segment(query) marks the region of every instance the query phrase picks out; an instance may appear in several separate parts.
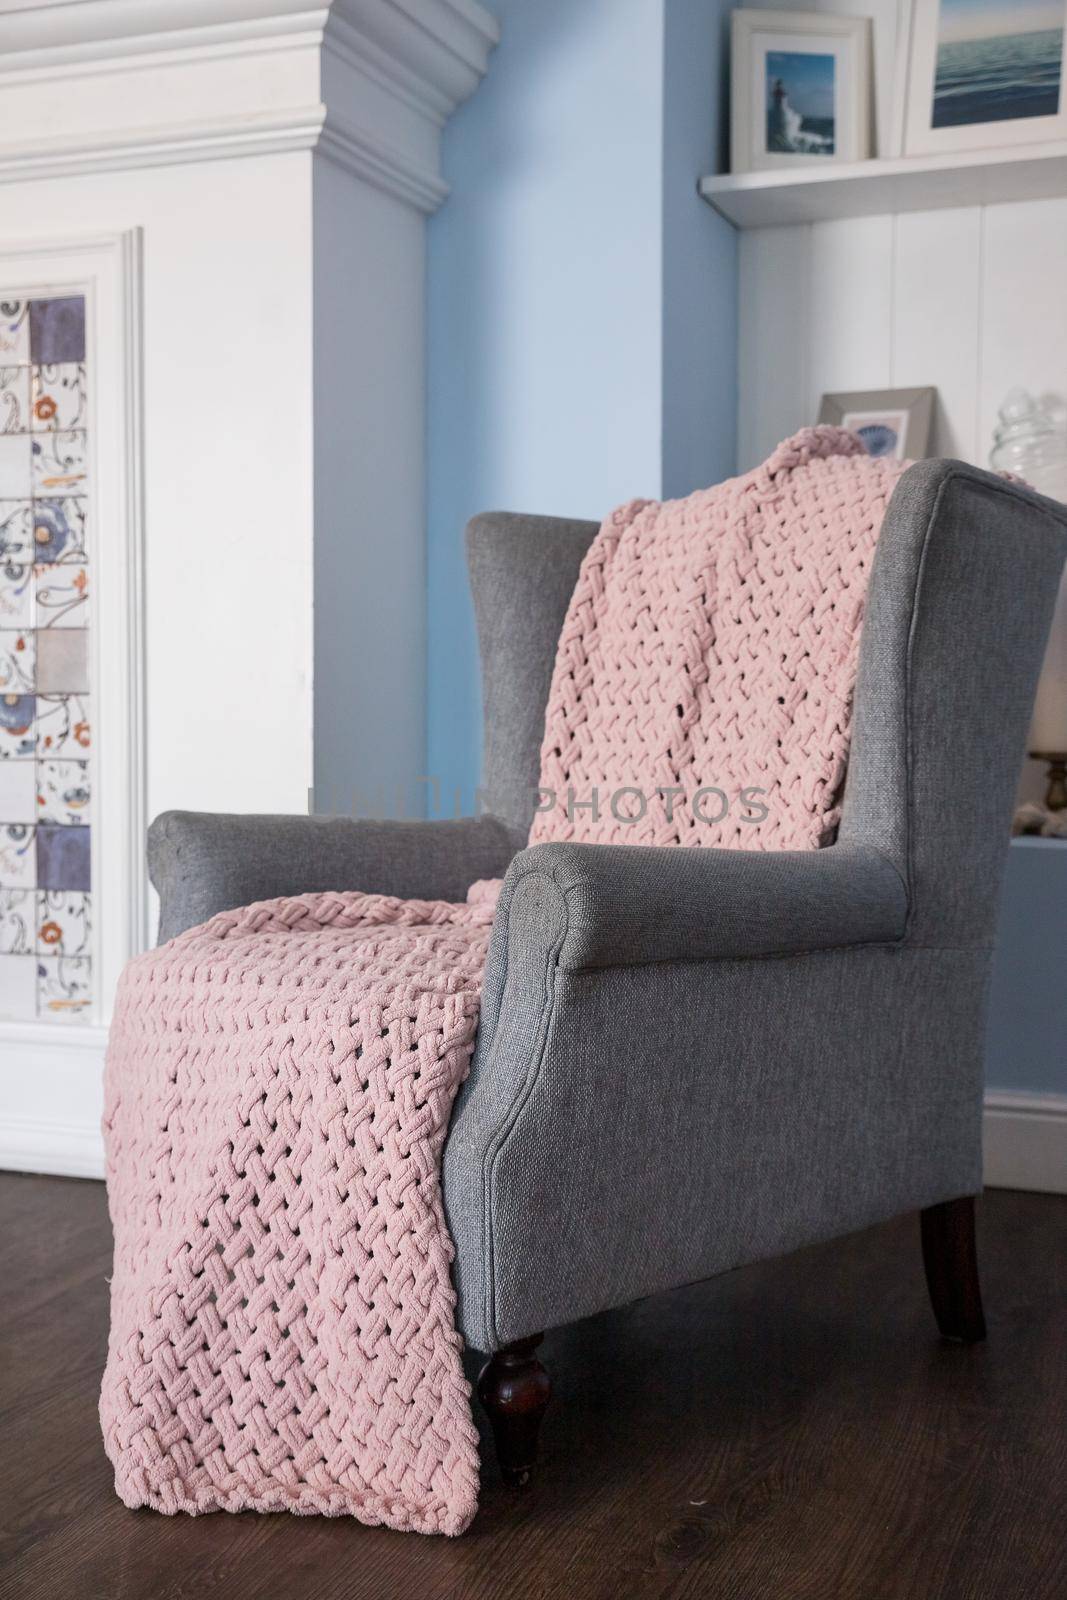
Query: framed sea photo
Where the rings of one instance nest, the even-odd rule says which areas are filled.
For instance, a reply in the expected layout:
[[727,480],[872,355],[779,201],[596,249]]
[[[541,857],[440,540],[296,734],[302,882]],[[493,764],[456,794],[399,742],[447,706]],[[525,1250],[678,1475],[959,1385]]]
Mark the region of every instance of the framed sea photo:
[[823,394],[818,421],[846,428],[858,434],[869,456],[899,460],[917,460],[929,455],[933,409],[937,390],[931,386],[909,389]]
[[870,145],[870,20],[809,13],[745,10],[732,13],[731,169],[734,173],[858,161],[868,157]]
[[972,150],[1010,144],[1034,143],[1067,136],[1067,104],[1063,84],[1067,0],[906,0],[902,66],[903,102],[898,115],[906,155]]

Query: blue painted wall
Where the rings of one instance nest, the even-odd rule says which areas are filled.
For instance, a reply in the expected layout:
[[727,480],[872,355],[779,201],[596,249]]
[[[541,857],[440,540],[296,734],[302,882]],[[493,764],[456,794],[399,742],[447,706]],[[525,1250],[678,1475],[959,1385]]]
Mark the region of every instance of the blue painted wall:
[[1067,1086],[1067,842],[1041,838],[1013,839],[1006,871],[993,967],[987,1047],[986,1082],[999,1089],[1065,1094]]
[[729,474],[734,465],[736,274],[733,231],[697,199],[694,180],[718,155],[726,3],[710,0],[489,0],[503,30],[485,82],[445,129],[444,167],[454,193],[430,224],[428,267],[428,771],[440,777],[447,810],[457,788],[469,810],[480,765],[480,687],[462,544],[464,523],[479,510],[506,509],[596,517],[634,495],[677,494]]
[[663,166],[663,285],[662,496],[679,497],[733,474],[736,468],[737,367],[737,234],[696,193],[695,177],[726,167],[729,64],[729,6],[706,0],[667,0],[665,11],[665,80]]

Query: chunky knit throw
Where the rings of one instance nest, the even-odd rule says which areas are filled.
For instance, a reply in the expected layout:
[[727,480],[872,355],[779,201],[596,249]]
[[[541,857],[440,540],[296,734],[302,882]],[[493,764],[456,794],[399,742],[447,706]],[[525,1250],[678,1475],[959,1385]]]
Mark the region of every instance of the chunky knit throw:
[[[440,1199],[440,1154],[455,1093],[469,1067],[497,884],[482,884],[460,905],[342,892],[281,899],[222,914],[130,963],[120,982],[107,1056],[105,1134],[115,1247],[110,1343],[100,1405],[104,1439],[124,1502],[168,1512],[254,1509],[333,1514],[425,1532],[461,1533],[477,1509],[478,1457],[449,1275],[452,1251]],[[758,471],[680,502],[631,505],[609,517],[587,555],[563,631],[546,722],[542,782],[561,802],[538,813],[531,836],[699,845],[816,846],[833,830],[846,752],[859,627],[873,542],[900,465],[870,462],[851,435],[816,428],[791,439]],[[704,823],[697,790],[763,787],[764,821]],[[674,805],[648,801],[643,815],[634,794],[658,787],[682,790]],[[599,788],[600,812],[566,803],[587,801]]]
[[569,839],[585,842],[775,849],[815,848],[832,838],[839,818],[867,577],[889,496],[907,463],[869,459],[856,435],[820,426],[787,439],[757,470],[679,501],[629,503],[609,517],[585,557],[561,636],[547,710],[541,769],[541,801],[529,842]]

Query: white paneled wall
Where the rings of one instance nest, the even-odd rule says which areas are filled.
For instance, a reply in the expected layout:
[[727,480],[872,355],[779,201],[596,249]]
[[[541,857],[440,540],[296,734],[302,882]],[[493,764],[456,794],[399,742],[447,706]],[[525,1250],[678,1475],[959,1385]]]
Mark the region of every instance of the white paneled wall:
[[739,470],[754,466],[783,436],[816,419],[823,391],[935,385],[939,393],[932,452],[986,464],[997,411],[1007,391],[1016,384],[1063,397],[1067,389],[1067,203],[1062,199],[828,222],[746,232],[741,241]]
[[[938,393],[931,452],[987,466],[998,409],[1008,391],[1016,385],[1063,400],[1067,395],[1067,197],[1048,200],[828,222],[746,232],[741,238],[738,470],[756,466],[782,438],[817,419],[821,394],[827,391],[935,385]],[[1041,767],[1028,761],[1020,796],[1038,800],[1044,789]]]

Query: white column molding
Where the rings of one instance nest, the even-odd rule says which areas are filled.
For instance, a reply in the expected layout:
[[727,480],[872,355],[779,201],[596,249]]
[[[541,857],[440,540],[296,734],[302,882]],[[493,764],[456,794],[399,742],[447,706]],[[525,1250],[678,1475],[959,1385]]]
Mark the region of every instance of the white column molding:
[[476,89],[498,35],[496,21],[472,0],[130,0],[0,0],[0,129],[0,183],[304,150],[316,152],[422,212],[434,211],[448,193],[439,166],[439,133],[449,114]]

